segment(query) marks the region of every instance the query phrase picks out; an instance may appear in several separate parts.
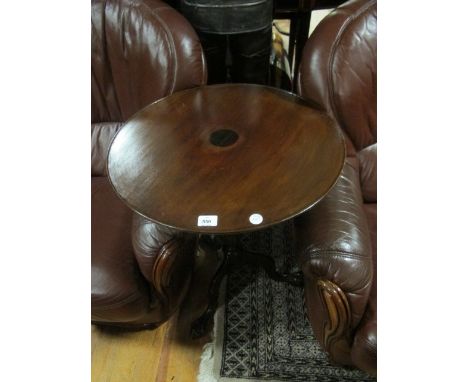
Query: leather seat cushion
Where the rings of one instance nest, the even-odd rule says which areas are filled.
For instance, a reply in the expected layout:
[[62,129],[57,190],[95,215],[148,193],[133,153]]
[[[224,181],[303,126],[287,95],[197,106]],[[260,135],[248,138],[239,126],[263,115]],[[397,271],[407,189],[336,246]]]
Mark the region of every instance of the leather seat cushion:
[[373,267],[374,274],[372,287],[366,311],[362,320],[356,332],[352,348],[351,355],[354,364],[360,368],[372,374],[376,374],[377,362],[377,203],[365,203],[364,207],[367,216],[372,245]]
[[131,234],[132,212],[116,195],[106,177],[92,177],[92,311],[92,320],[102,322],[131,322],[137,320],[146,314],[149,304],[149,291],[140,272],[133,253]]

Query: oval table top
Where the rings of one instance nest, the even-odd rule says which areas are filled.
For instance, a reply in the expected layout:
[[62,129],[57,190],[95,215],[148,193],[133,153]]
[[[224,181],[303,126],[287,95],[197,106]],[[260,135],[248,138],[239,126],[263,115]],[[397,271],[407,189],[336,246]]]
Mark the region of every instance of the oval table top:
[[299,97],[278,89],[255,85],[239,84],[224,84],[196,88],[175,93],[146,107],[129,119],[114,138],[108,153],[108,174],[115,191],[132,210],[155,222],[186,231],[202,233],[234,233],[262,228],[287,220],[309,209],[325,195],[335,183],[343,167],[345,155],[344,139],[336,124],[324,113],[315,109]]

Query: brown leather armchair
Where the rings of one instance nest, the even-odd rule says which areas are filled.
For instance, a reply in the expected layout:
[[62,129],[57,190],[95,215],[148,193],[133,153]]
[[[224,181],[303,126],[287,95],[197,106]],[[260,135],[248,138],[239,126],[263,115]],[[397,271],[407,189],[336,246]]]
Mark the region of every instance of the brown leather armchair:
[[376,112],[376,44],[377,4],[375,0],[351,0],[339,7],[324,19],[313,33],[306,44],[302,58],[298,81],[298,91],[305,98],[320,104],[333,116],[342,129],[347,142],[347,159],[342,173],[335,186],[325,198],[307,213],[296,220],[301,268],[304,274],[306,303],[309,320],[318,339],[334,361],[347,365],[354,365],[372,374],[376,374],[377,344],[377,276],[376,272],[377,254],[376,240],[377,202],[377,135]]
[[92,5],[92,118],[91,128],[92,150],[91,177],[92,197],[92,319],[93,323],[133,326],[158,325],[167,320],[180,303],[186,292],[190,279],[195,250],[195,238],[174,231],[146,220],[133,213],[114,193],[106,175],[106,157],[111,140],[122,123],[144,106],[176,91],[206,84],[206,68],[201,46],[197,36],[188,22],[176,11],[160,0],[93,0]]

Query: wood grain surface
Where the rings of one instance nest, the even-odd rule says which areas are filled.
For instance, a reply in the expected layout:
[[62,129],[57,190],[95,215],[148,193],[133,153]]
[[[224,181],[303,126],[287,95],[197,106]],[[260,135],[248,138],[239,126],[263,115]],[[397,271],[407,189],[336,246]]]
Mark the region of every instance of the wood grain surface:
[[[334,184],[343,166],[345,154],[343,137],[334,122],[322,112],[314,109],[299,97],[277,89],[254,85],[224,84],[192,89],[176,93],[150,105],[133,116],[122,128],[113,141],[108,155],[108,174],[115,191],[130,208],[151,220],[185,231],[208,233],[232,233],[266,227],[288,219],[308,209],[323,197]],[[199,217],[205,215],[218,217],[216,226],[200,226]],[[262,217],[256,220],[250,217],[256,213]],[[235,133],[217,133],[218,130],[227,130]]]

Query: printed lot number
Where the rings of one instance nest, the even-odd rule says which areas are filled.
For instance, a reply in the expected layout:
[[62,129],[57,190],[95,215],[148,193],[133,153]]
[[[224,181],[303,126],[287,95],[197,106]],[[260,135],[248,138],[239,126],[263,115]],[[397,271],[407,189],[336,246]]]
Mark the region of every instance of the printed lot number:
[[217,226],[218,216],[216,215],[202,215],[198,216],[198,226]]

